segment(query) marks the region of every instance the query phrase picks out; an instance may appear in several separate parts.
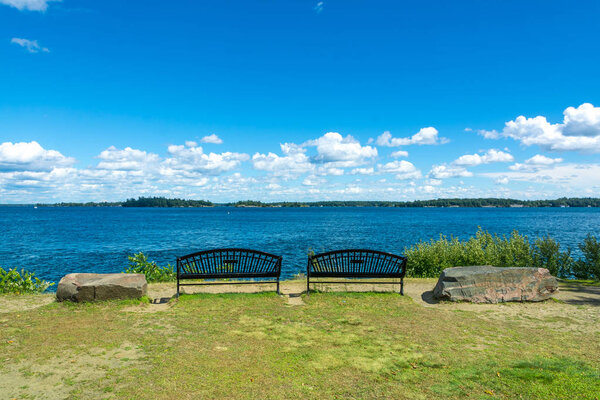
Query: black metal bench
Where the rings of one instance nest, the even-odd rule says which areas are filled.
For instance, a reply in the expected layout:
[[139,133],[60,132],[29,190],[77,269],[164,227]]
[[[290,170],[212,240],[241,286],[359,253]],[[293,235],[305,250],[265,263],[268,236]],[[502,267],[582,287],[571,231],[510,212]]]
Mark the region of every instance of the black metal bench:
[[[177,296],[179,296],[180,286],[226,284],[250,284],[277,283],[277,291],[279,295],[279,280],[281,271],[282,257],[255,250],[235,248],[228,248],[203,251],[177,258]],[[221,281],[213,282],[180,283],[180,280],[199,279],[245,279],[248,278],[276,278],[276,280],[242,281],[226,282]]]
[[[307,294],[310,294],[310,288],[311,278],[396,278],[400,279],[400,294],[403,294],[403,281],[406,271],[406,257],[378,251],[361,249],[347,249],[327,252],[308,256],[307,275]],[[368,283],[387,284],[396,284],[399,282],[381,281],[376,282],[370,281]],[[313,281],[313,283],[341,283],[338,281]],[[342,283],[365,283],[360,281],[353,281],[349,280]]]

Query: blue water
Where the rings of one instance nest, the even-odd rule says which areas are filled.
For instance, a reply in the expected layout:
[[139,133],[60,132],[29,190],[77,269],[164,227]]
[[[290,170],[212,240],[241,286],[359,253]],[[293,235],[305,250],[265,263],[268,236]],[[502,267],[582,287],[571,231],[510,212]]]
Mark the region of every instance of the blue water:
[[466,238],[474,234],[479,226],[492,232],[507,234],[516,229],[521,233],[534,237],[550,234],[564,246],[576,247],[589,232],[600,236],[600,208],[524,208],[518,209],[444,208],[230,208],[60,208],[0,207],[0,267],[27,268],[45,280],[57,281],[65,274],[73,272],[120,272],[127,266],[127,255],[142,251],[160,264],[175,263],[175,257],[204,249],[227,247],[253,248],[283,256],[282,277],[287,278],[305,269],[307,252],[310,248],[317,252],[342,248],[371,248],[400,254],[405,247],[424,239],[436,238],[441,234]]

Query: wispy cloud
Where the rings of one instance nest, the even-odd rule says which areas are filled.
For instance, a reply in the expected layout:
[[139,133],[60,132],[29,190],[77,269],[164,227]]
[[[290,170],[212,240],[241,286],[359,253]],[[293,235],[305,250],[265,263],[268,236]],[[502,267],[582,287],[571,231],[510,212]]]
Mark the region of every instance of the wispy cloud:
[[7,5],[18,9],[19,10],[42,11],[46,11],[48,7],[48,3],[53,2],[58,2],[63,0],[0,0],[0,4]]
[[324,6],[324,2],[323,1],[319,1],[313,8],[316,13],[319,14],[323,11]]
[[38,40],[30,40],[22,38],[12,38],[11,43],[18,45],[24,48],[30,53],[37,53],[42,52],[49,53],[50,51],[48,48],[40,46],[37,41]]

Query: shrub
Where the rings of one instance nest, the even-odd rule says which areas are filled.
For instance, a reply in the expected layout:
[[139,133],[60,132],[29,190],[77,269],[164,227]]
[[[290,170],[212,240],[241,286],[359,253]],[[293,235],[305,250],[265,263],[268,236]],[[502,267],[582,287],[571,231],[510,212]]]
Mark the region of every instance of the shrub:
[[446,268],[459,266],[490,265],[501,267],[540,267],[549,269],[553,275],[568,276],[573,266],[573,261],[569,251],[561,253],[559,244],[550,237],[536,240],[532,246],[528,238],[514,230],[509,237],[492,234],[479,228],[475,236],[463,241],[453,237],[440,236],[438,240],[422,241],[404,251],[408,259],[407,264],[407,272],[409,276],[418,277],[437,277]]
[[144,253],[141,252],[128,257],[129,261],[129,267],[123,272],[128,273],[139,273],[144,274],[148,282],[168,282],[176,280],[176,274],[171,265],[169,264],[165,267],[160,267],[154,261],[150,262]]
[[536,267],[547,268],[552,275],[565,278],[569,276],[574,266],[574,261],[571,256],[571,250],[569,249],[564,252],[560,252],[560,244],[549,236],[543,238],[539,238],[534,242],[533,251],[533,265]]
[[583,243],[578,246],[582,253],[583,257],[576,262],[573,267],[573,275],[579,279],[591,279],[600,280],[600,243],[595,236],[588,234]]
[[5,270],[0,267],[0,293],[14,293],[18,294],[33,293],[42,293],[51,286],[54,285],[54,282],[47,282],[36,277],[34,273],[21,269],[19,272],[16,268]]

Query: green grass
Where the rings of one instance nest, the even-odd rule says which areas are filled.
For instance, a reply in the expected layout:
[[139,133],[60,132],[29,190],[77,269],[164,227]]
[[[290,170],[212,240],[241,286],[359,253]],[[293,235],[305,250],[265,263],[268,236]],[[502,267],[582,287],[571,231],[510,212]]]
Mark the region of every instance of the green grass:
[[[596,399],[600,390],[600,351],[598,331],[586,332],[555,330],[531,320],[526,326],[517,319],[486,319],[474,312],[421,306],[410,299],[393,293],[333,293],[313,293],[304,299],[306,305],[292,307],[276,294],[182,295],[176,305],[156,313],[129,312],[131,308],[149,310],[153,306],[145,302],[115,302],[84,304],[55,303],[33,310],[0,315],[0,388],[3,374],[22,378],[19,386],[32,388],[42,379],[59,381],[68,398],[161,399],[223,398],[238,399],[277,399],[298,398],[321,399],[430,399],[434,398],[507,399]],[[569,305],[554,304],[565,309],[565,317],[569,317]],[[77,372],[63,373],[71,364]]]

